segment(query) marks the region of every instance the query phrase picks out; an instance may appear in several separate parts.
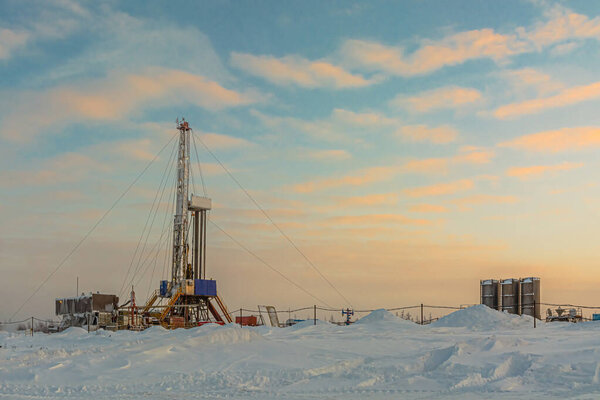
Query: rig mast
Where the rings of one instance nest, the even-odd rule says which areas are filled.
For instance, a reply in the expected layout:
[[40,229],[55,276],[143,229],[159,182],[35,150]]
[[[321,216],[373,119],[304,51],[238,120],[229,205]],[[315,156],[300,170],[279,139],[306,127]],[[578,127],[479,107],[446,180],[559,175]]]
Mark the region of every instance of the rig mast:
[[190,128],[188,122],[183,119],[182,122],[177,121],[177,128],[179,131],[179,144],[178,149],[176,201],[173,234],[173,253],[172,272],[171,277],[172,287],[178,286],[185,278],[185,272],[187,268],[187,262],[188,240],[187,236],[188,228],[188,202],[190,159]]

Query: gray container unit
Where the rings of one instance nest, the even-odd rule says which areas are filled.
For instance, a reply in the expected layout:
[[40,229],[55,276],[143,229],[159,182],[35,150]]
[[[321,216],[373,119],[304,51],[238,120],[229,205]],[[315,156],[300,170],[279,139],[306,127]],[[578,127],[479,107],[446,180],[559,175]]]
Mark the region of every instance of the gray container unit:
[[512,279],[505,279],[501,281],[502,299],[502,310],[511,314],[520,314],[520,280],[510,278]]
[[[521,279],[521,312],[525,315],[534,316],[538,319],[541,319],[541,307],[540,303],[541,299],[540,290],[540,278],[534,277],[530,277]],[[535,305],[535,311],[534,308],[534,303]]]
[[491,308],[496,310],[500,310],[500,281],[492,279],[486,280],[480,280],[480,287],[481,303]]

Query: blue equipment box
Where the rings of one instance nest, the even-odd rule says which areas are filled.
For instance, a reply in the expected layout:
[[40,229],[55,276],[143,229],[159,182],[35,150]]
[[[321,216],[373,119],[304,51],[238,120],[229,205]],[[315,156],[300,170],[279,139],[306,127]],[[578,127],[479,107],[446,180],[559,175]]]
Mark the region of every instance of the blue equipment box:
[[216,280],[210,280],[196,279],[194,283],[195,283],[194,294],[200,296],[217,296]]
[[160,281],[160,296],[165,296],[167,295],[168,287],[168,281],[164,280],[162,281]]
[[600,321],[600,314],[592,314],[592,320],[595,321]]

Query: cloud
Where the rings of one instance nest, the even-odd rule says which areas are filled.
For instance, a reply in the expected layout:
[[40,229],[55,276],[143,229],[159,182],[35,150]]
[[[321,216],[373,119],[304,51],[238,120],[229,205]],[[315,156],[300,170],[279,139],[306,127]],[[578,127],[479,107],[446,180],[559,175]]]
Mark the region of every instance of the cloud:
[[21,31],[19,32],[12,30],[4,28],[0,28],[0,60],[5,60],[9,59],[14,51],[19,48],[24,46],[27,42],[31,34]]
[[239,147],[251,146],[253,144],[245,139],[222,134],[214,133],[210,133],[200,133],[199,136],[210,149],[218,150],[234,148]]
[[262,78],[274,84],[285,86],[293,85],[308,88],[331,88],[338,89],[364,87],[376,82],[366,79],[360,75],[351,73],[338,66],[325,61],[311,61],[298,56],[287,56],[279,58],[268,56],[258,56],[233,52],[231,56],[231,64],[235,67],[255,76]]
[[364,206],[387,205],[393,205],[397,204],[399,198],[398,194],[394,193],[389,193],[385,194],[374,194],[362,196],[351,197],[343,198],[338,201],[338,206]]
[[537,113],[549,109],[568,106],[582,102],[596,99],[600,97],[600,82],[596,82],[591,84],[564,89],[557,94],[549,97],[539,98],[529,100],[517,103],[513,103],[502,106],[496,109],[493,114],[496,118],[503,119],[528,114]]
[[155,152],[151,151],[152,141],[148,139],[142,139],[140,140],[124,141],[116,145],[114,151],[137,160],[148,161],[153,160],[155,156]]
[[452,142],[457,139],[458,133],[453,127],[445,125],[434,127],[429,127],[425,125],[408,125],[400,128],[398,135],[411,141],[418,142],[426,141],[438,144],[442,144]]
[[410,197],[420,197],[439,196],[456,193],[472,189],[474,185],[473,181],[469,179],[463,179],[461,180],[455,181],[447,183],[442,183],[426,186],[414,188],[406,189],[404,191],[405,194]]
[[490,58],[498,62],[509,56],[523,52],[526,44],[519,41],[515,34],[506,35],[500,34],[491,29],[482,29],[462,32],[450,35],[440,40],[422,40],[419,48],[409,55],[405,54],[404,48],[395,46],[387,46],[376,42],[361,40],[349,40],[345,42],[341,50],[341,55],[347,64],[373,71],[381,71],[393,75],[408,77],[427,74],[446,66],[457,65],[469,60],[481,58]]
[[282,130],[287,133],[298,132],[308,135],[316,139],[326,141],[347,143],[349,140],[360,141],[360,138],[370,134],[392,132],[396,130],[401,124],[399,120],[394,118],[390,118],[380,113],[372,112],[357,112],[341,109],[334,109],[328,118],[312,120],[308,120],[292,117],[283,117],[268,115],[255,110],[251,110],[251,114],[261,121],[261,123],[272,130]]
[[532,68],[522,68],[524,69],[510,70],[503,71],[500,75],[512,86],[513,90],[519,93],[523,93],[532,89],[538,95],[543,95],[558,91],[559,90],[564,88],[564,83],[555,81],[551,76],[547,74]]
[[339,161],[349,159],[353,157],[348,151],[339,149],[333,149],[331,150],[319,150],[308,152],[307,155],[310,158],[323,161]]
[[[0,123],[0,134],[8,139],[16,141],[26,141],[46,130],[63,126],[74,122],[91,121],[114,121],[122,119],[145,108],[154,107],[164,104],[175,105],[191,104],[214,112],[226,108],[246,105],[258,101],[257,95],[250,93],[241,93],[224,87],[201,76],[188,73],[183,71],[158,68],[152,68],[141,74],[113,74],[107,78],[94,80],[77,85],[65,85],[37,92],[18,93],[6,100]],[[25,128],[22,123],[25,118],[28,122]]]
[[413,173],[426,174],[445,174],[450,167],[467,164],[482,164],[490,162],[494,155],[493,151],[477,148],[472,148],[451,157],[445,158],[433,158],[418,160],[411,160],[401,164],[386,166],[379,166],[362,169],[341,177],[328,178],[322,179],[315,179],[292,186],[292,190],[298,193],[311,193],[316,191],[345,186],[360,186],[388,180],[400,174],[409,174]]
[[398,173],[399,169],[397,166],[379,166],[377,167],[372,167],[361,170],[354,174],[336,178],[317,179],[302,183],[292,186],[292,190],[298,193],[310,193],[315,191],[334,188],[344,186],[359,186],[371,183],[383,181],[389,179]]
[[530,151],[554,153],[563,151],[576,150],[584,150],[586,149],[600,147],[600,128],[596,127],[574,127],[572,128],[563,128],[558,130],[544,131],[532,134],[525,135],[506,142],[499,143],[498,146],[518,149]]
[[570,40],[580,39],[600,39],[600,17],[596,17],[591,19],[585,15],[575,13],[567,9],[557,7],[549,11],[550,20],[538,23],[532,30],[527,31],[523,28],[517,29],[518,34],[522,36],[534,44],[537,49],[541,49],[545,47]]
[[37,169],[7,170],[0,172],[0,187],[37,186],[51,186],[63,183],[71,183],[83,180],[92,173],[104,173],[112,170],[110,165],[94,159],[86,155],[72,152],[68,152],[44,161]]
[[423,92],[410,98],[400,94],[389,103],[393,106],[408,108],[410,111],[422,113],[440,109],[453,109],[468,105],[478,101],[482,98],[481,94],[478,90],[471,88],[467,88],[455,86],[448,86],[429,91]]
[[409,54],[403,46],[387,45],[372,41],[351,39],[346,41],[338,52],[345,65],[355,68],[398,76],[409,77],[429,74],[442,68],[461,64],[471,60],[482,59],[489,59],[497,63],[503,63],[513,56],[526,53],[537,52],[552,46],[563,47],[570,43],[587,39],[600,39],[600,17],[591,19],[584,15],[575,13],[561,7],[555,7],[547,13],[547,18],[530,28],[520,27],[511,32],[500,33],[490,28],[452,33],[439,39],[423,39],[419,41],[414,51]]
[[448,211],[448,209],[444,206],[440,205],[424,204],[416,204],[418,205],[413,205],[409,207],[409,211],[417,213],[444,213]]
[[579,168],[583,166],[583,163],[579,163],[563,162],[564,163],[553,165],[542,165],[522,167],[513,167],[509,168],[506,172],[507,176],[516,177],[522,180],[540,176],[548,172],[566,171]]
[[371,214],[369,215],[345,216],[331,217],[324,221],[323,225],[378,225],[387,223],[409,225],[428,225],[432,224],[432,221],[421,219],[412,219],[401,215],[393,214]]
[[432,158],[417,160],[412,160],[405,163],[402,169],[403,172],[410,173],[439,174],[446,174],[449,168],[463,164],[484,164],[489,163],[494,156],[494,152],[490,150],[475,148],[463,149],[460,153],[451,157],[439,158]]
[[461,211],[467,211],[471,209],[470,206],[490,204],[513,204],[518,202],[518,198],[514,196],[507,195],[501,196],[496,195],[480,194],[470,196],[452,200],[451,203],[455,204]]

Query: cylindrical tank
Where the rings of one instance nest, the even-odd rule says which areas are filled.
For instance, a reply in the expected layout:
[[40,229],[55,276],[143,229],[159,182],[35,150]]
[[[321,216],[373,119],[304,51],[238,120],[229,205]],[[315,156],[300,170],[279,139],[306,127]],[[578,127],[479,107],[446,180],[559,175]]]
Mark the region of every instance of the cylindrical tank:
[[[534,277],[530,277],[521,279],[521,306],[522,314],[531,316],[535,316],[535,318],[540,319],[541,317],[541,307],[540,303],[541,299],[540,290],[540,278]],[[535,305],[535,311],[534,308],[534,303]]]
[[520,314],[520,309],[519,305],[520,295],[519,291],[520,287],[520,282],[518,279],[514,279],[510,278],[501,281],[502,299],[502,310],[511,314]]
[[493,309],[498,310],[500,309],[499,298],[500,291],[499,280],[489,279],[487,280],[481,280],[480,283],[481,303]]

